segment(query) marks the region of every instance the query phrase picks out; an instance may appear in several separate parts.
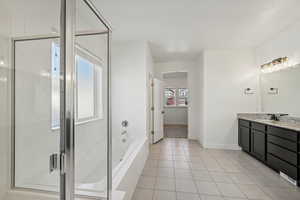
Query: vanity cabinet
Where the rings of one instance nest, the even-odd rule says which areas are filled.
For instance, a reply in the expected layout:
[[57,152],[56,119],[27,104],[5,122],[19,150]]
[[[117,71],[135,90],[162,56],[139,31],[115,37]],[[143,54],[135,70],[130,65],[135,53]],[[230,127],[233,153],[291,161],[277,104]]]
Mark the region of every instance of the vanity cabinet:
[[244,120],[240,120],[239,123],[239,145],[244,151],[249,152],[250,152],[250,133],[251,135],[250,123],[248,122],[249,125],[247,127],[247,123],[243,123],[245,122]]
[[253,156],[262,161],[265,162],[266,158],[266,125],[264,124],[253,122],[251,122],[251,148],[250,152]]
[[265,147],[266,141],[266,127],[264,124],[256,123],[240,119],[239,122],[239,145],[242,149],[242,150],[247,152],[258,159],[264,161],[266,160],[266,145]]
[[266,133],[252,129],[251,134],[251,151],[250,151],[253,156],[260,160],[265,161],[266,159]]
[[299,169],[300,164],[299,160],[300,158],[299,153],[299,133],[295,131],[290,130],[271,126],[268,126],[267,135],[267,158],[268,158],[267,162],[269,166],[276,170],[284,173],[295,180],[300,180],[299,172],[300,168]]
[[278,172],[282,172],[287,175],[291,178],[297,181],[298,187],[300,183],[300,132],[256,122],[242,119],[239,119],[239,127],[238,131],[239,141],[239,145],[241,149],[262,162],[273,169]]

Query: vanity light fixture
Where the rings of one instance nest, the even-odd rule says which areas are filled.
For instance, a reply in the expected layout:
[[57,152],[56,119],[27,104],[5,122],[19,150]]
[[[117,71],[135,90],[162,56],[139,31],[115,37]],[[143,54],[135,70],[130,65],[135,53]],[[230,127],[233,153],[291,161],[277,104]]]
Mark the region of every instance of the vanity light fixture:
[[274,59],[274,60],[268,63],[261,65],[261,72],[264,73],[270,73],[281,70],[294,66],[291,63],[290,65],[289,58],[287,57],[282,57],[280,58]]

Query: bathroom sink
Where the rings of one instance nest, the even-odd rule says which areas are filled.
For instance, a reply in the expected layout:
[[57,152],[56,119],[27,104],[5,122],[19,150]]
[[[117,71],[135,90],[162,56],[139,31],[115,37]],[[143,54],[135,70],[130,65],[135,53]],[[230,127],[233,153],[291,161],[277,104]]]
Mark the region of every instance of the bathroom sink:
[[268,119],[259,119],[258,121],[265,123],[274,123],[279,122],[274,120]]

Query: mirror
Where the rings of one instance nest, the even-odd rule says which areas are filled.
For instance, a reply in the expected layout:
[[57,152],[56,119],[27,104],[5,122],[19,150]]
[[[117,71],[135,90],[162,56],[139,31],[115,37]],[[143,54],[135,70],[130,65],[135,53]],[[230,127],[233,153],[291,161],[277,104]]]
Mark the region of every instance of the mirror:
[[286,113],[293,117],[300,117],[300,109],[298,105],[300,101],[300,86],[299,82],[300,74],[300,65],[296,65],[296,66],[282,70],[270,73],[262,73],[260,77],[261,89],[261,95],[262,111],[270,113]]
[[300,22],[293,23],[280,32],[275,34],[273,36],[256,48],[257,62],[258,66],[260,66],[260,93],[261,111],[269,113],[285,113],[292,117],[300,117],[300,109],[299,105],[300,99],[300,44],[299,38],[300,28]]

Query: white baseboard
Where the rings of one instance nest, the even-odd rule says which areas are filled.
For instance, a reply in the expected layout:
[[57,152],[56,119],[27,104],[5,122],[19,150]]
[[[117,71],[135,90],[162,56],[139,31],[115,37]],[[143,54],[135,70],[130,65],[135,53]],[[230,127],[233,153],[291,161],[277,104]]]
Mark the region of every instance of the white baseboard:
[[189,125],[187,124],[164,124],[164,126],[172,126],[170,127],[175,126],[175,127],[178,126],[187,127]]
[[203,147],[209,149],[218,149],[233,150],[241,150],[241,148],[236,144],[202,144]]

